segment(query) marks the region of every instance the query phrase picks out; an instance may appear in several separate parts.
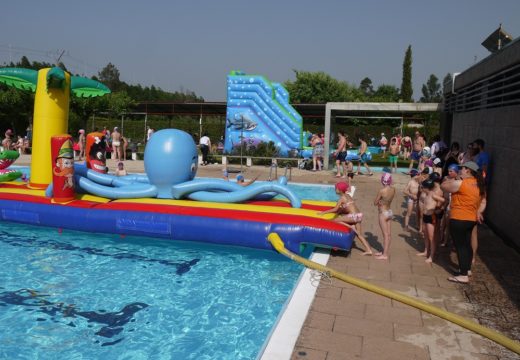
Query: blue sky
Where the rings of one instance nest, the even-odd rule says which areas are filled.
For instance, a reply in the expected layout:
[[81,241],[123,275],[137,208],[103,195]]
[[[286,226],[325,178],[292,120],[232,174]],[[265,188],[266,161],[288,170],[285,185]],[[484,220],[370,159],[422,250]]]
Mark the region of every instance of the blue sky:
[[132,84],[155,85],[167,91],[190,90],[210,101],[226,101],[226,75],[230,70],[239,69],[251,74],[260,74],[277,83],[295,79],[293,69],[304,71],[323,71],[335,78],[356,85],[368,75],[376,87],[382,84],[401,86],[402,65],[406,48],[411,44],[413,55],[412,74],[415,100],[420,99],[422,86],[433,73],[442,81],[447,72],[460,72],[489,55],[480,43],[502,23],[505,30],[515,37],[520,36],[520,0],[492,1],[488,0],[386,1],[334,1],[283,1],[195,0],[182,2],[169,0],[134,1],[130,0],[49,1],[28,0],[24,1],[9,1],[3,4],[0,25],[0,65],[25,55],[31,60],[52,62],[64,50],[62,60],[71,71],[88,76],[95,75],[111,61],[120,71],[122,80]]

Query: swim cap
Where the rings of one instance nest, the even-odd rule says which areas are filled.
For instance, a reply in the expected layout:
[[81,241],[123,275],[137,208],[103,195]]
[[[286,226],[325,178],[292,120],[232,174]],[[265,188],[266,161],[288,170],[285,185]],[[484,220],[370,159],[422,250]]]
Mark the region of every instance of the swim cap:
[[238,176],[237,174],[236,180],[239,181],[244,181],[244,176],[240,174]]
[[431,179],[427,179],[423,181],[422,184],[423,187],[430,190],[434,188],[434,181]]
[[424,147],[422,151],[422,156],[428,158],[432,157],[431,156],[430,147]]
[[335,184],[335,189],[340,191],[344,193],[345,193],[349,190],[349,186],[348,183],[344,182],[339,182]]
[[83,134],[85,133],[85,130],[84,129],[80,129],[78,132],[78,133]]
[[381,177],[381,183],[384,185],[391,185],[392,183],[392,175],[389,173],[384,173]]
[[450,170],[458,173],[459,171],[459,165],[457,164],[452,164],[448,166],[448,171],[450,171]]
[[441,177],[439,173],[435,172],[433,172],[429,175],[429,179],[433,180],[435,182],[439,182],[441,181]]
[[410,176],[413,177],[417,176],[419,174],[418,170],[414,169],[412,169],[409,173]]

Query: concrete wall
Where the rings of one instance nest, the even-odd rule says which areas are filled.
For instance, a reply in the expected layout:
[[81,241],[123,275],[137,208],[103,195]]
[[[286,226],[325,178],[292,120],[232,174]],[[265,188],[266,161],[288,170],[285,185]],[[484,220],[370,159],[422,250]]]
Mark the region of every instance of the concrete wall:
[[520,246],[520,106],[505,107],[461,113],[454,113],[451,134],[451,141],[458,141],[464,149],[468,143],[478,138],[482,138],[486,143],[486,150],[490,153],[491,161],[490,165],[491,179],[488,196],[488,205],[486,214],[487,222],[495,229],[498,234]]

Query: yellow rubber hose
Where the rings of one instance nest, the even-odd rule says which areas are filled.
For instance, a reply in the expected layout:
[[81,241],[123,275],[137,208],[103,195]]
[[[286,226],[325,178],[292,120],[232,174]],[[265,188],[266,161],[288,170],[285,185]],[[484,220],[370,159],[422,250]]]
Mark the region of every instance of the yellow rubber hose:
[[277,233],[269,233],[268,239],[275,249],[283,255],[309,268],[317,270],[328,274],[343,281],[364,289],[389,298],[442,318],[474,332],[483,336],[509,349],[517,354],[520,354],[520,343],[509,338],[497,332],[456,314],[449,312],[437,307],[418,300],[409,296],[394,292],[358,279],[330,268],[314,262],[299,256],[286,249],[282,240]]

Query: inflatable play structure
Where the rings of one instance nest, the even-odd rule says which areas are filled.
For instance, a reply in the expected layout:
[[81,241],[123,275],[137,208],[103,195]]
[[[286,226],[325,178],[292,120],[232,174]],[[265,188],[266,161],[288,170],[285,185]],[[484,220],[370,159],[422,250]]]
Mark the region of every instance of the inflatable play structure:
[[272,141],[279,150],[280,156],[286,156],[293,151],[298,152],[302,147],[302,118],[294,108],[290,105],[288,92],[281,84],[272,82],[260,75],[247,75],[240,71],[231,71],[227,79],[227,104],[226,129],[224,149],[224,153],[232,153],[235,148],[240,147],[242,143],[255,146],[261,142],[267,143]]
[[33,140],[33,156],[28,183],[20,180],[0,183],[0,220],[82,231],[144,236],[272,249],[267,237],[270,232],[277,232],[286,239],[288,248],[299,253],[305,243],[348,250],[352,247],[353,232],[349,228],[329,220],[333,215],[317,216],[318,212],[335,205],[327,202],[302,202],[286,185],[285,178],[278,182],[259,182],[246,186],[221,179],[197,179],[197,148],[191,136],[181,130],[167,129],[156,132],[145,148],[144,160],[146,174],[115,176],[107,173],[104,138],[100,132],[87,134],[85,162],[74,164],[72,137],[66,134],[68,118],[68,101],[70,93],[82,96],[99,96],[110,92],[104,85],[89,79],[79,80],[58,68],[40,70],[37,74],[23,69],[0,69],[0,82],[22,89],[36,91]]

